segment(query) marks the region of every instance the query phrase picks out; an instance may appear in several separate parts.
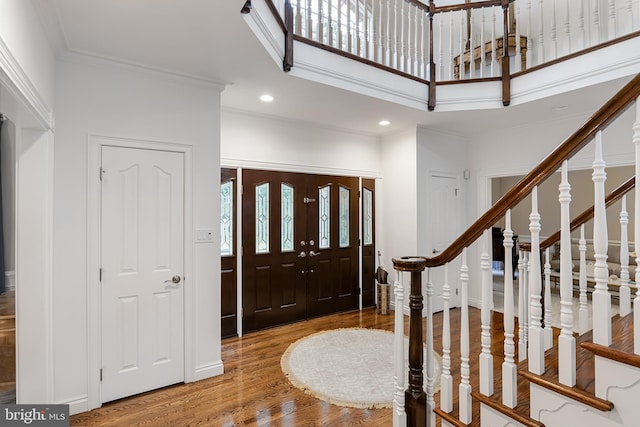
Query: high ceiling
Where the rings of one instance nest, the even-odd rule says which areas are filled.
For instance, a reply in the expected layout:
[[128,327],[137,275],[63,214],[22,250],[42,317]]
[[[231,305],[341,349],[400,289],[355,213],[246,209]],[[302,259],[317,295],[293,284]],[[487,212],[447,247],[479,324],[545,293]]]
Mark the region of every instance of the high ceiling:
[[[492,110],[465,112],[425,112],[294,77],[285,73],[267,54],[240,14],[244,0],[33,0],[39,9],[49,36],[60,50],[111,59],[226,84],[222,97],[223,108],[281,117],[374,135],[388,134],[420,124],[428,125],[441,130],[464,134],[500,123],[519,124],[526,120],[549,120],[559,113],[554,107],[564,107],[561,114],[582,115],[591,113],[615,92],[624,82],[613,82],[600,86],[518,106]],[[270,104],[261,103],[257,98],[267,91],[277,98]],[[393,122],[390,126],[380,127],[377,123],[383,118]]]

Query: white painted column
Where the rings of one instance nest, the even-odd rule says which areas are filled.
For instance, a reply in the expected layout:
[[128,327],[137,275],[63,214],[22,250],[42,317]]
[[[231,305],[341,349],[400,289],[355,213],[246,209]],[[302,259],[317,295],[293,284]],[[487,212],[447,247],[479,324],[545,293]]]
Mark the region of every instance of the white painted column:
[[400,271],[396,271],[397,278],[394,284],[395,303],[394,336],[394,380],[395,388],[393,402],[393,427],[406,427],[405,397],[405,380],[406,370],[404,353],[404,292],[403,273]]
[[529,279],[530,295],[531,324],[529,326],[529,337],[528,367],[529,371],[539,375],[543,374],[545,369],[544,352],[544,337],[541,324],[542,316],[541,291],[542,291],[541,280],[540,243],[539,237],[541,228],[540,221],[540,215],[538,211],[538,199],[537,194],[538,188],[534,187],[532,194],[532,210],[530,216],[531,249],[530,258],[530,275]]
[[604,184],[606,180],[605,164],[602,154],[602,131],[597,132],[595,142],[595,159],[593,163],[594,201],[593,240],[595,264],[594,271],[595,289],[592,296],[593,306],[593,316],[599,320],[593,324],[593,341],[598,344],[609,346],[611,342],[611,296],[608,290],[608,279],[609,275],[607,262],[608,236],[606,213]]
[[574,386],[576,381],[576,346],[573,334],[573,314],[572,307],[573,285],[571,258],[570,212],[569,206],[571,199],[570,191],[571,187],[568,181],[568,162],[564,161],[562,167],[562,176],[559,188],[559,200],[561,208],[560,274],[561,314],[561,332],[558,338],[558,348],[559,382],[569,386]]
[[502,403],[506,406],[513,408],[517,405],[517,368],[515,362],[514,321],[514,303],[513,280],[512,252],[513,246],[513,232],[511,228],[511,210],[508,210],[505,219],[505,225],[503,245],[504,245],[504,343],[504,361],[502,365]]

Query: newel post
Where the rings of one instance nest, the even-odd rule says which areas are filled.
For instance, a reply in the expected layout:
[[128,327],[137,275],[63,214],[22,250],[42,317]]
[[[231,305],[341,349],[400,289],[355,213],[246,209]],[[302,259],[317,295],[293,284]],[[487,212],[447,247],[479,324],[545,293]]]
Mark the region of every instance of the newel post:
[[[409,333],[409,366],[408,387],[405,392],[405,409],[407,416],[407,426],[425,427],[427,422],[426,410],[427,406],[426,395],[423,386],[424,382],[423,367],[423,338],[422,315],[423,306],[422,285],[422,273],[425,269],[426,263],[424,259],[407,257],[393,260],[394,269],[398,271],[410,272],[410,285],[409,306],[410,310]],[[432,325],[427,325],[428,329]]]
[[510,71],[509,48],[509,10],[510,0],[502,0],[503,16],[503,47],[501,68],[502,80],[502,102],[504,106],[510,105],[511,92],[510,83],[511,78]]
[[429,7],[428,17],[429,21],[429,71],[428,94],[428,111],[434,111],[436,104],[436,65],[434,61],[433,24],[433,18],[435,14],[435,5],[433,0],[429,0]]
[[285,32],[285,49],[283,61],[283,69],[285,72],[289,72],[293,66],[293,48],[294,42],[293,38],[294,32],[294,11],[292,6],[290,0],[285,0],[284,19],[286,29]]

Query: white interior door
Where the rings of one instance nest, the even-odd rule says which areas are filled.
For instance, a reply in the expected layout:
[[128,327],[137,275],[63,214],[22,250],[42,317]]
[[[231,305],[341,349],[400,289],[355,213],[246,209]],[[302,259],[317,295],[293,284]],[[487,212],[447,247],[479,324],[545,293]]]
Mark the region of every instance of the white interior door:
[[[433,203],[429,211],[433,216],[430,222],[430,232],[432,247],[429,256],[435,256],[446,248],[458,237],[459,229],[459,195],[460,189],[458,176],[432,172],[430,179],[433,197]],[[456,260],[448,265],[449,272],[448,276],[451,293],[450,307],[459,306],[457,292],[459,276],[459,269],[460,263]],[[434,290],[436,296],[441,297],[444,278],[443,268],[432,269]],[[441,311],[443,307],[441,298],[435,298],[433,311]]]
[[183,251],[184,203],[184,153],[118,147],[102,146],[101,259],[102,273],[102,401],[105,402],[184,381]]

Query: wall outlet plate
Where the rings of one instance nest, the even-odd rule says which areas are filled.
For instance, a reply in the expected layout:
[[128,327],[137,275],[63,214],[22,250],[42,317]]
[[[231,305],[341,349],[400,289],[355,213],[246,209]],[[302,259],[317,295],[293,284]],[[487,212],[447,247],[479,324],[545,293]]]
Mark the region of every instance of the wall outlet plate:
[[212,229],[196,229],[195,232],[195,243],[213,243],[214,241],[214,230]]

